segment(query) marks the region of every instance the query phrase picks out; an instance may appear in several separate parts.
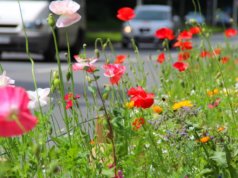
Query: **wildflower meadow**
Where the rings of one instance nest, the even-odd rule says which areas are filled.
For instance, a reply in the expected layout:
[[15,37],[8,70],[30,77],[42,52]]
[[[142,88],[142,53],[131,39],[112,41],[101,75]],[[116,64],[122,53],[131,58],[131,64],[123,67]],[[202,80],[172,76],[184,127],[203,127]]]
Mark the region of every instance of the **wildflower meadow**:
[[[212,45],[210,39],[212,35],[204,24],[191,23],[180,29],[175,30],[164,27],[157,30],[155,36],[164,46],[160,49],[156,49],[159,55],[142,58],[134,39],[131,39],[131,50],[134,54],[136,62],[127,54],[120,54],[115,51],[110,40],[95,39],[95,51],[94,56],[88,56],[86,43],[78,54],[71,54],[69,46],[67,52],[68,71],[62,71],[60,58],[55,31],[59,28],[68,28],[82,18],[78,12],[80,5],[73,1],[64,0],[60,1],[52,1],[49,8],[52,13],[48,18],[48,23],[51,29],[55,44],[56,58],[58,68],[50,73],[48,88],[42,88],[37,82],[34,71],[34,60],[29,56],[29,60],[32,64],[32,81],[35,87],[35,91],[29,91],[17,85],[1,65],[0,76],[0,177],[15,177],[44,178],[63,177],[82,178],[86,177],[95,178],[105,177],[116,178],[203,178],[238,178],[238,172],[238,79],[238,58],[237,47],[230,44],[228,40],[238,35],[235,28],[224,29],[224,45],[216,44]],[[134,9],[122,6],[114,17],[122,21],[129,21],[135,17]],[[75,74],[83,78],[84,82],[80,83],[83,93],[79,93],[75,88]],[[192,38],[201,38],[200,44],[193,44]],[[54,108],[57,108],[60,116],[55,117]],[[171,55],[171,50],[177,50],[176,57]],[[86,110],[82,110],[82,103],[86,106]],[[63,123],[63,127],[58,124],[59,120]],[[106,79],[102,86],[102,79]]]

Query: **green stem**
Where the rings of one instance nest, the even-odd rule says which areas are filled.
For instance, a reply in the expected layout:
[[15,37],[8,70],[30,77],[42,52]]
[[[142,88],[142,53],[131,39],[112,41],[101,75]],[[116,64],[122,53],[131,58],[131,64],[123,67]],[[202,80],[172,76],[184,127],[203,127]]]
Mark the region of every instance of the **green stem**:
[[60,82],[60,91],[61,99],[63,106],[64,117],[64,121],[66,125],[67,133],[68,131],[68,136],[70,143],[71,146],[71,136],[69,130],[70,130],[69,126],[68,117],[66,110],[66,104],[64,100],[65,93],[64,88],[64,83],[62,71],[60,59],[59,53],[57,40],[55,31],[53,27],[51,25],[51,30],[53,37],[55,49],[56,54],[56,58],[58,67]]

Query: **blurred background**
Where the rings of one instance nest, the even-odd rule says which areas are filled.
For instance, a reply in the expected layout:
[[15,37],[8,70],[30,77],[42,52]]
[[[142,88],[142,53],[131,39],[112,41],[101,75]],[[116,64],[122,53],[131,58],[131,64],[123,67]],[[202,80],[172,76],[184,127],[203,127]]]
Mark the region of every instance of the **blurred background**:
[[[183,26],[186,21],[186,18],[202,18],[206,23],[212,32],[222,32],[226,27],[235,26],[236,28],[237,20],[237,10],[238,0],[135,0],[131,1],[125,0],[101,0],[100,3],[97,1],[87,1],[87,13],[87,34],[86,39],[88,43],[92,42],[97,37],[105,38],[109,37],[112,41],[119,42],[121,39],[121,35],[120,31],[122,22],[116,19],[116,15],[117,11],[120,7],[128,6],[133,8],[141,4],[154,4],[171,5],[172,9],[173,16],[179,17],[180,21]],[[200,8],[202,17],[195,17],[192,12],[199,11]]]

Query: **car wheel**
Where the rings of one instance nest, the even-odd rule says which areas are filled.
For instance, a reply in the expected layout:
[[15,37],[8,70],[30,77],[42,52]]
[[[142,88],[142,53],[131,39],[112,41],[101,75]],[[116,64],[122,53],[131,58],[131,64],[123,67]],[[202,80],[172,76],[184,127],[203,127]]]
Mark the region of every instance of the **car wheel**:
[[55,48],[54,44],[53,37],[50,37],[50,38],[47,49],[43,52],[44,61],[49,62],[54,62],[56,58],[55,57],[56,52],[55,54]]
[[0,51],[0,61],[2,58],[2,51]]
[[73,46],[71,47],[70,51],[71,55],[71,59],[73,60],[73,56],[80,53],[80,51],[82,48],[85,37],[85,33],[84,30],[80,29],[79,29],[76,40]]

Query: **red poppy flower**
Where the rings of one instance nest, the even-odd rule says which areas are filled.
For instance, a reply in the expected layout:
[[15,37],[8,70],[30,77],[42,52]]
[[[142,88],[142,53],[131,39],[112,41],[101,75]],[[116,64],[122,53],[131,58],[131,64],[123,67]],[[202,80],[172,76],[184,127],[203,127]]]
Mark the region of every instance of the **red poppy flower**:
[[105,69],[104,76],[105,76],[110,78],[110,83],[113,84],[118,84],[119,81],[123,74],[125,73],[126,67],[122,65],[118,64],[105,64],[103,67],[104,71]]
[[181,72],[185,71],[188,67],[188,64],[183,62],[175,62],[173,65],[173,67],[180,71]]
[[165,53],[160,53],[162,54],[159,54],[157,58],[157,63],[158,61],[161,65],[165,60]]
[[221,58],[221,62],[222,64],[226,64],[229,60],[229,57],[225,56]]
[[185,51],[184,52],[180,52],[178,55],[178,60],[181,61],[186,60],[190,58],[190,53]]
[[213,50],[213,55],[220,55],[221,53],[221,49],[219,48],[217,48]]
[[135,16],[134,10],[132,8],[128,7],[122,7],[124,8],[120,8],[117,12],[117,18],[123,21],[128,21],[134,18]]
[[189,31],[183,30],[185,31],[183,31],[179,34],[177,38],[179,41],[182,40],[188,40],[192,39],[192,35],[194,35]]
[[173,30],[172,30],[168,28],[162,28],[158,30],[157,30],[155,34],[156,37],[163,40],[164,39],[173,40],[175,37],[173,33]]
[[73,104],[73,100],[79,99],[80,97],[80,95],[78,94],[74,96],[73,97],[73,93],[71,92],[70,92],[64,96],[64,100],[66,101],[66,109],[68,109],[72,108]]
[[189,31],[194,35],[201,33],[201,28],[197,26],[193,26],[195,27],[191,27]]
[[117,59],[113,62],[116,64],[121,64],[125,61],[126,57],[126,55],[117,55],[116,58]]
[[36,126],[37,122],[37,118],[31,114],[30,110],[28,109],[29,99],[27,92],[23,88],[19,87],[15,87],[8,86],[4,87],[0,87],[0,91],[0,137],[11,137],[21,135],[31,130]]
[[185,42],[181,41],[177,41],[173,46],[174,47],[178,47],[182,50],[188,50],[192,49],[192,42],[190,41],[183,41]]
[[228,28],[230,29],[226,29],[225,31],[225,35],[228,39],[229,38],[233,37],[237,35],[237,30],[233,28]]
[[136,107],[145,109],[151,107],[153,105],[154,101],[154,94],[150,93],[146,93],[146,92],[143,88],[139,86],[140,87],[134,88],[129,89],[128,93],[128,97],[129,96],[131,97],[131,101],[134,101],[134,106]]
[[210,57],[211,55],[212,54],[208,51],[204,50],[200,53],[200,57],[205,58],[206,57]]
[[137,130],[141,128],[143,124],[144,126],[145,122],[145,119],[143,118],[137,118],[137,120],[136,118],[132,124],[134,130]]

